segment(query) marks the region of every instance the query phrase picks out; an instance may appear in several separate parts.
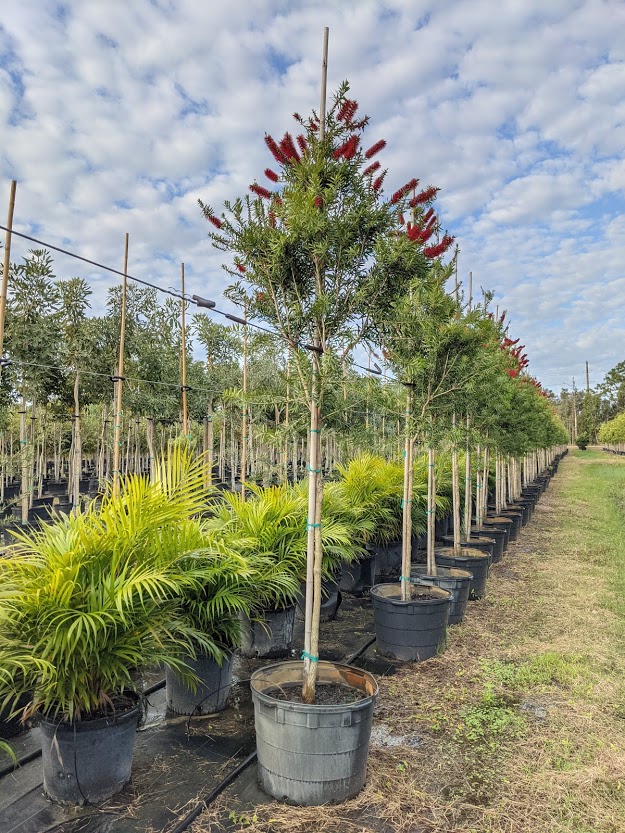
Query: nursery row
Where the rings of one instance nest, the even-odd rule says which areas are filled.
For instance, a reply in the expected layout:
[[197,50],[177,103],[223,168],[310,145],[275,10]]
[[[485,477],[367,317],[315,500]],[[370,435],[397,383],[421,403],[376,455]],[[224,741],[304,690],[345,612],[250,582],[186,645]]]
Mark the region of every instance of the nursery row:
[[[44,789],[59,801],[100,803],[129,779],[133,740],[140,709],[132,692],[138,669],[158,661],[167,665],[167,706],[177,714],[200,714],[225,708],[231,683],[233,652],[264,659],[290,655],[295,617],[303,614],[301,588],[306,562],[305,489],[294,487],[259,488],[247,501],[229,492],[212,499],[204,490],[202,464],[179,445],[156,466],[154,482],[133,476],[124,481],[120,497],[107,494],[99,505],[29,533],[19,534],[0,564],[0,585],[4,598],[0,683],[5,709],[19,709],[9,727],[37,715],[42,728]],[[360,595],[371,591],[378,653],[396,660],[425,660],[444,648],[446,626],[462,622],[468,599],[484,595],[489,566],[500,559],[510,539],[514,540],[558,464],[559,454],[518,496],[484,517],[480,528],[456,549],[446,534],[450,503],[440,501],[435,571],[421,565],[420,540],[413,540],[410,602],[395,598],[401,565],[401,467],[364,454],[339,470],[339,478],[327,486],[324,497],[324,617],[334,617],[341,591]],[[320,700],[313,706],[283,701],[285,691],[298,682],[302,662],[289,662],[261,669],[253,676],[261,782],[271,794],[301,803],[342,800],[364,784],[367,745],[376,686],[371,674],[320,662]],[[269,757],[286,711],[288,725],[301,723],[306,709],[305,728],[326,726],[312,738],[287,739],[277,761]],[[337,730],[341,726],[353,729],[340,758],[343,777],[331,778],[332,765],[296,751],[309,748],[337,762]],[[93,740],[105,745],[94,767]],[[345,697],[346,685],[357,693]]]

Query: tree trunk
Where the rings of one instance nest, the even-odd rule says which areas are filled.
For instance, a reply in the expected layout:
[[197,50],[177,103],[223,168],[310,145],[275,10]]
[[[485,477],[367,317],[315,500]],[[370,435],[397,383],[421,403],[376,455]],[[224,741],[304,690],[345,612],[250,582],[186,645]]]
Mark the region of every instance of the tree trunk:
[[429,575],[436,575],[435,548],[436,499],[435,451],[431,446],[428,450],[428,490],[427,513],[427,571]]
[[410,571],[411,567],[412,508],[412,469],[413,443],[411,427],[412,407],[412,390],[409,386],[407,393],[405,415],[404,474],[402,508],[402,559],[401,590],[402,600],[406,601],[411,598]]

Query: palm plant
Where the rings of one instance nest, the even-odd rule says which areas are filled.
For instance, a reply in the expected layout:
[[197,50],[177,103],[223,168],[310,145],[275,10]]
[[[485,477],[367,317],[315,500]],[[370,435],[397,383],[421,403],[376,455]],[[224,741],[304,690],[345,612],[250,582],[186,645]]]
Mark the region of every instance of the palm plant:
[[[72,721],[112,707],[124,690],[135,688],[133,673],[146,664],[165,662],[184,677],[193,679],[184,659],[200,650],[220,659],[225,645],[236,638],[235,614],[248,606],[253,571],[238,553],[208,544],[198,521],[190,517],[205,508],[202,460],[193,461],[186,449],[176,445],[157,466],[158,479],[151,485],[146,477],[128,476],[118,496],[109,491],[100,506],[61,520],[41,530],[17,534],[15,544],[0,557],[0,631],[14,649],[0,652],[0,701],[33,690],[29,711],[41,710],[44,714]],[[17,669],[15,656],[22,657]]]

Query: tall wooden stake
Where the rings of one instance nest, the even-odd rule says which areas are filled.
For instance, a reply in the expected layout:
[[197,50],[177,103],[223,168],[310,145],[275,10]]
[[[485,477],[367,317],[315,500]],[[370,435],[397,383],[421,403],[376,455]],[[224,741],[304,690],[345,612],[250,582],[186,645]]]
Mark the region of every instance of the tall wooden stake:
[[[244,502],[246,498],[246,491],[245,482],[247,474],[247,458],[248,426],[247,404],[246,400],[247,394],[247,324],[243,324],[243,400],[241,430],[241,448],[240,467],[241,495]],[[246,307],[244,304],[244,318],[246,321]]]
[[124,365],[126,310],[127,279],[129,236],[127,232],[125,236],[122,295],[119,350],[117,374],[114,380],[116,385],[115,394],[114,434],[113,455],[113,493],[116,497],[119,493],[120,473],[121,445],[122,409],[122,390]]
[[186,351],[185,303],[184,299],[185,291],[185,270],[184,263],[181,263],[181,292],[183,299],[181,302],[181,382],[182,404],[182,432],[185,438],[189,440],[188,410],[187,391],[187,374]]
[[[306,592],[302,701],[309,703],[314,702],[318,659],[318,644],[321,598],[321,572],[322,564],[320,519],[321,511],[322,481],[320,475],[320,446],[321,414],[319,398],[320,390],[320,364],[318,352],[312,351],[312,380],[310,410],[309,479],[307,524],[308,531],[307,548]],[[322,144],[325,139],[325,129],[329,27],[324,27],[323,38],[320,106],[319,115],[319,139]],[[313,347],[319,347],[321,335],[317,327],[313,341]]]
[[[4,345],[4,338],[6,307],[11,248],[13,220],[16,190],[16,181],[12,179],[10,191],[7,224],[7,230],[5,234],[5,242],[2,281],[0,293],[0,358],[2,358]],[[0,363],[0,375],[1,377],[2,367]]]

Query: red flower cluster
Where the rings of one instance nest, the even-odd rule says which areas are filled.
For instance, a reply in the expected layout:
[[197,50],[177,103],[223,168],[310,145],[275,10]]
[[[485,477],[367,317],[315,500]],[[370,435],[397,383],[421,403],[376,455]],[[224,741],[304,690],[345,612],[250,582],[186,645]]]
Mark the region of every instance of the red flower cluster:
[[386,171],[383,171],[381,175],[377,177],[373,183],[373,189],[376,193],[377,192],[379,191],[383,183],[384,179],[386,175]]
[[341,156],[348,160],[353,158],[357,150],[359,142],[359,137],[353,135],[333,151],[333,158],[337,159],[341,158]]
[[246,272],[246,267],[239,263],[236,263],[236,266],[239,271],[239,272],[244,273]]
[[269,223],[272,228],[276,228],[276,217],[274,212],[269,210],[268,215]]
[[209,220],[216,228],[221,229],[223,224],[221,220],[215,216],[213,215],[212,215],[208,217]]
[[424,248],[423,252],[426,257],[433,259],[438,257],[444,253],[452,244],[454,242],[455,238],[446,234],[441,241],[436,245]]
[[249,189],[258,196],[264,199],[270,199],[272,195],[272,192],[262,186],[258,185],[257,183],[253,183],[253,184],[249,186]]
[[370,165],[366,168],[364,169],[363,174],[364,175],[368,175],[372,174],[377,170],[380,168],[380,161],[376,161]]
[[364,155],[367,160],[371,158],[380,151],[386,147],[386,140],[380,140],[377,142],[366,151]]
[[415,196],[409,203],[410,207],[415,207],[418,205],[428,202],[435,197],[440,189],[432,186],[431,186],[426,189]]
[[436,226],[436,218],[430,215],[428,222],[419,226],[415,224],[409,223],[407,229],[407,235],[410,240],[425,243],[432,235]]
[[316,196],[314,201],[315,207],[320,208],[321,208],[323,204],[323,200],[320,196]]
[[390,204],[395,204],[405,196],[411,191],[415,189],[417,185],[419,180],[414,178],[407,183],[391,195]]
[[264,172],[267,178],[274,182],[278,182],[279,177],[277,173],[275,173],[272,169],[268,168],[266,168]]
[[290,133],[286,132],[279,145],[280,149],[286,157],[288,162],[298,162],[300,158]]
[[275,141],[269,134],[265,134],[265,142],[268,148],[276,160],[277,161],[282,164],[286,164],[288,161],[287,157]]
[[517,369],[508,369],[508,374],[511,378],[515,378],[518,377],[520,371]]
[[300,134],[301,135],[298,135],[296,140],[298,145],[299,146],[302,153],[305,153],[308,147],[306,139],[305,139],[304,135]]
[[337,121],[344,121],[347,125],[351,122],[358,108],[358,103],[354,100],[345,99],[341,107],[337,116]]

